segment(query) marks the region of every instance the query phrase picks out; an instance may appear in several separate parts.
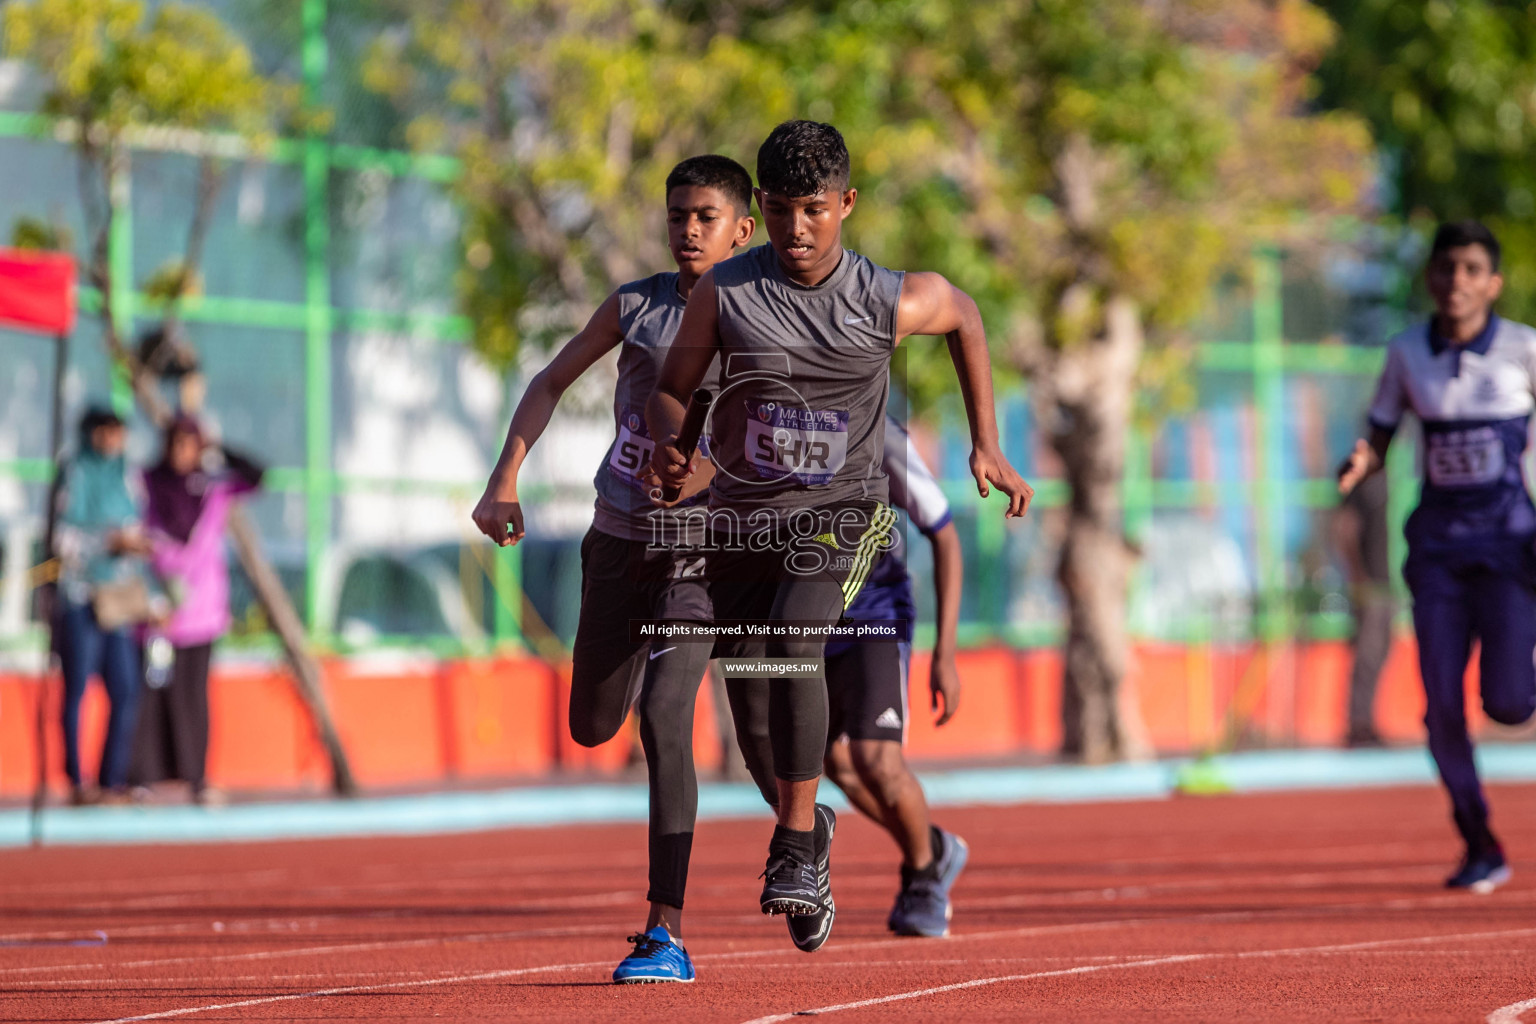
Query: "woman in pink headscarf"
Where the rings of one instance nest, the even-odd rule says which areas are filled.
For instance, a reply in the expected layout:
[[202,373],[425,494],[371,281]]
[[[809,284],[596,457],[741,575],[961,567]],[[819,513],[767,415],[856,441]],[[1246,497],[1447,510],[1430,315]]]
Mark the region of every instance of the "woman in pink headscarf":
[[[171,595],[175,611],[147,633],[147,685],[141,707],[130,781],[136,786],[178,778],[190,783],[194,799],[201,804],[210,796],[205,775],[209,727],[208,680],[212,643],[230,628],[229,584],[224,541],[225,525],[235,498],[258,488],[264,469],[255,462],[208,441],[196,419],[180,415],[166,429],[163,459],[144,475],[146,502],[144,525],[152,541],[152,565]],[[222,469],[210,470],[207,465],[213,452],[222,452]]]

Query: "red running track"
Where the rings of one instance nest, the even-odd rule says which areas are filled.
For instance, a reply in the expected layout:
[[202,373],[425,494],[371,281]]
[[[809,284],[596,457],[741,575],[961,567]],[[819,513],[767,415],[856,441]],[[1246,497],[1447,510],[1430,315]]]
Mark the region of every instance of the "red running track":
[[686,937],[700,973],[696,985],[613,987],[606,979],[643,915],[644,831],[642,825],[563,827],[460,836],[230,845],[27,850],[0,852],[0,1021],[241,1020],[751,1022],[816,1010],[842,1024],[881,1021],[1455,1021],[1536,1022],[1536,787],[1497,787],[1491,796],[1517,870],[1513,884],[1487,898],[1439,888],[1456,852],[1441,794],[1427,788],[1246,796],[1116,804],[945,809],[938,817],[972,842],[973,862],[957,887],[954,936],[947,940],[893,939],[882,925],[896,884],[894,847],[870,825],[846,815],[832,858],[840,913],[832,941],[814,956],[792,949],[782,922],[756,913],[757,880],[768,822],[705,822],[698,835]]

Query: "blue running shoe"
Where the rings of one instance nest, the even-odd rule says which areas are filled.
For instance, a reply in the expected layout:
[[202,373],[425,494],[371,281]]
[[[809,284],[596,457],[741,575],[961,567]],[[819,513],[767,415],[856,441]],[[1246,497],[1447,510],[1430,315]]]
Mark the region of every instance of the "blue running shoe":
[[1512,873],[1500,848],[1493,848],[1475,853],[1469,849],[1457,871],[1445,882],[1446,888],[1465,889],[1478,894],[1488,894],[1511,879]]
[[903,887],[887,921],[889,929],[900,936],[944,937],[948,935],[953,906],[948,895],[967,862],[969,851],[964,839],[934,826],[936,857],[930,868],[920,873],[902,866]]
[[692,983],[695,979],[695,970],[683,945],[671,936],[664,925],[658,925],[647,933],[631,935],[628,940],[634,944],[634,951],[621,962],[613,972],[612,979],[617,984],[676,982]]
[[830,850],[836,827],[836,816],[833,810],[825,805],[817,804],[815,808],[816,820],[815,830],[816,862],[821,905],[815,913],[787,915],[788,929],[796,947],[805,952],[813,952],[822,947],[829,937],[835,917],[836,909],[830,887]]

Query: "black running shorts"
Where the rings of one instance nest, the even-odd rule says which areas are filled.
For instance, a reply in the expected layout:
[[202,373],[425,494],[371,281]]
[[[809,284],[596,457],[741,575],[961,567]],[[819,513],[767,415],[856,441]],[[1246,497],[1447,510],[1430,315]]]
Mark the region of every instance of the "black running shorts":
[[905,741],[909,702],[908,682],[911,646],[908,642],[882,640],[847,644],[841,652],[826,659],[825,672],[829,698],[829,744],[840,739]]
[[583,578],[581,607],[573,650],[573,729],[589,718],[597,740],[617,729],[638,692],[650,641],[632,639],[631,620],[710,622],[712,615],[702,552],[650,548],[646,542],[623,539],[592,528],[584,537],[581,548]]
[[[715,620],[720,625],[746,620],[779,620],[832,623],[846,610],[887,548],[896,513],[881,503],[869,501],[807,509],[774,518],[771,537],[762,521],[745,516],[722,528],[722,517],[712,513],[707,571]],[[714,649],[717,657],[761,657],[765,648],[763,640],[721,638]],[[814,592],[824,589],[837,591],[837,600],[822,602]],[[804,595],[804,608],[794,597]]]

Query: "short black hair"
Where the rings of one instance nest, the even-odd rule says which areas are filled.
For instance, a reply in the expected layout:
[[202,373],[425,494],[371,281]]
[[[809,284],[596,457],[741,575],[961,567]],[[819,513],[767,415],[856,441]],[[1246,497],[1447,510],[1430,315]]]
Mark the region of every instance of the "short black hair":
[[86,409],[80,421],[80,429],[83,434],[89,434],[103,427],[122,427],[126,425],[123,419],[109,406],[102,404],[93,404]]
[[1438,255],[1446,250],[1471,245],[1481,245],[1489,255],[1492,271],[1498,272],[1501,259],[1501,246],[1492,231],[1481,222],[1474,220],[1441,223],[1435,233],[1429,256],[1431,262]]
[[771,132],[758,151],[757,162],[758,182],[763,191],[793,198],[811,196],[827,192],[842,192],[849,186],[850,158],[844,139],[836,128],[829,124],[804,120],[791,120],[780,124]]
[[673,189],[681,187],[704,187],[717,189],[735,205],[740,216],[745,216],[750,212],[752,197],[752,178],[742,165],[727,157],[715,154],[706,154],[687,158],[675,166],[666,179],[666,192],[669,197]]

